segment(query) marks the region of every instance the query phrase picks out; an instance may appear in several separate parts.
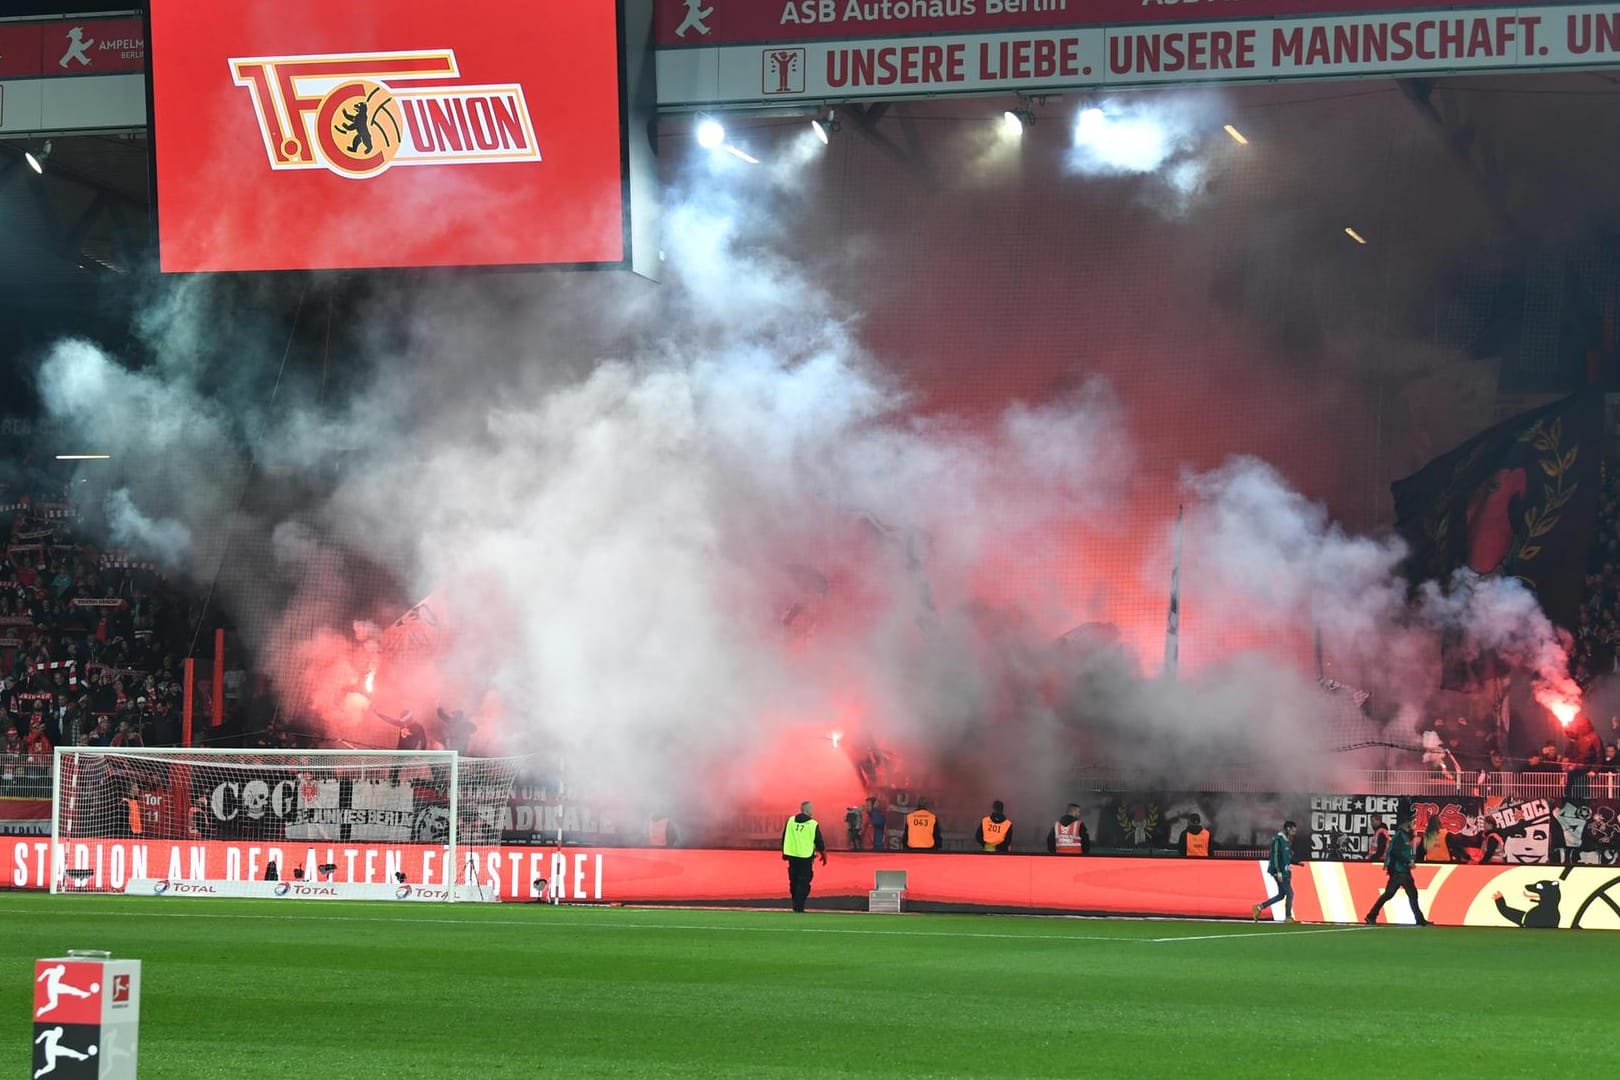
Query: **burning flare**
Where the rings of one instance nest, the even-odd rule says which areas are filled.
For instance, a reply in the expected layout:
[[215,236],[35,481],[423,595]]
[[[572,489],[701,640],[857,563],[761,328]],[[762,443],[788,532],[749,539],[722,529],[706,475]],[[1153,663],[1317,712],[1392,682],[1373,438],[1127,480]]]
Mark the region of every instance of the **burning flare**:
[[1581,705],[1578,698],[1548,690],[1537,694],[1537,700],[1555,716],[1561,726],[1566,728],[1580,711]]

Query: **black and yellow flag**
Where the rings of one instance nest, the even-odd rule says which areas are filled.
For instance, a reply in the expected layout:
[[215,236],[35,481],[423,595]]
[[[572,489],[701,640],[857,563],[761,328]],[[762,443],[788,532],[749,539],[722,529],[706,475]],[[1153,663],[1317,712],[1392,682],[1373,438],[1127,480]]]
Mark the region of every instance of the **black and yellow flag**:
[[1589,546],[1596,519],[1605,440],[1602,393],[1584,391],[1496,425],[1393,485],[1397,528],[1411,549],[1405,572],[1414,583],[1430,580],[1446,583],[1463,566],[1481,576],[1501,575],[1518,578],[1536,594],[1544,611],[1555,624],[1573,627],[1582,598]]

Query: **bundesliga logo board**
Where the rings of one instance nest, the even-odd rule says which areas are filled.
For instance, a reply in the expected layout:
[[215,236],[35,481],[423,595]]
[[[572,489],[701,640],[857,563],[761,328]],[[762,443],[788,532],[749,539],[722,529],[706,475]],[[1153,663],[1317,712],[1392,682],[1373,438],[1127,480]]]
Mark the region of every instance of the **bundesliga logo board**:
[[625,104],[619,0],[462,0],[452,7],[432,0],[232,0],[203,7],[187,0],[153,0],[151,7],[152,96],[161,266],[165,272],[326,269],[423,266],[622,265],[627,257]]
[[37,1080],[134,1080],[137,1074],[139,1017],[140,962],[132,960],[113,959],[102,954],[94,960],[81,956],[38,960],[35,964],[33,1004],[33,1077]]

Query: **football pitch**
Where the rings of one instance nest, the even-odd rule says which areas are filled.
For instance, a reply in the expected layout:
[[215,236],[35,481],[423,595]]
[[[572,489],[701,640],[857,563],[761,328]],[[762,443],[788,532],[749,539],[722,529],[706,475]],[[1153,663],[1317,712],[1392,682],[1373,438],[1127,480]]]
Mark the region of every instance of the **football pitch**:
[[11,1075],[28,1075],[32,960],[92,947],[143,960],[141,1076],[157,1078],[358,1077],[400,1078],[583,1077],[1292,1077],[1613,1075],[1620,1049],[1610,993],[1620,966],[1620,935],[1605,932],[1283,926],[1246,923],[748,911],[70,897],[0,894],[0,1034]]

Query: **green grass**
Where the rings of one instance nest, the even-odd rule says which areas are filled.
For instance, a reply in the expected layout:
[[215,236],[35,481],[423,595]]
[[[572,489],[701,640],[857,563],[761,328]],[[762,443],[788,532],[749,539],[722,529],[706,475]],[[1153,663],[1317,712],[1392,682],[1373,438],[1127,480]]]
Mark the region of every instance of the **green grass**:
[[411,1078],[582,1077],[1299,1077],[1600,1075],[1620,1059],[1608,992],[1620,967],[1620,934],[1403,928],[1333,930],[1226,923],[728,911],[216,901],[0,894],[0,1044],[15,1064],[1,1074],[26,1075],[32,960],[74,948],[102,948],[143,960],[141,1076],[154,1078],[359,1077]]

